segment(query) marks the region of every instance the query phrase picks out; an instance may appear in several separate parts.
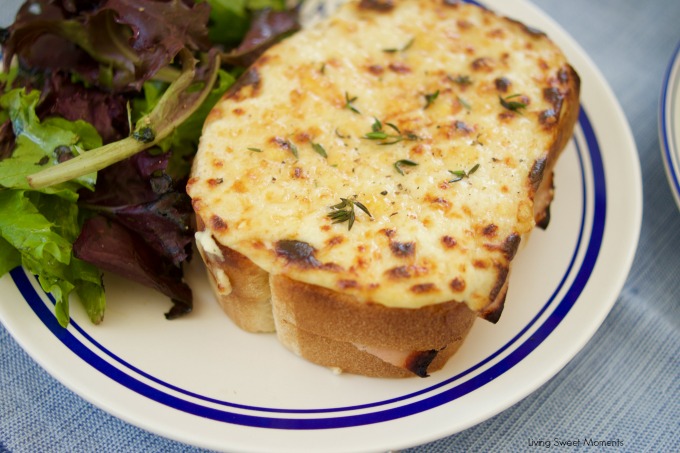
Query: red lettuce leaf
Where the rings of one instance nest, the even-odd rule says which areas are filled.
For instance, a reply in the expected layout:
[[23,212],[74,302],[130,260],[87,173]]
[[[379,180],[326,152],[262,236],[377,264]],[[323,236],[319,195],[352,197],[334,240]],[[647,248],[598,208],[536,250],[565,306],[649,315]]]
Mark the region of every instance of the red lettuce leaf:
[[86,89],[80,84],[73,83],[69,78],[59,73],[52,73],[46,81],[41,94],[42,98],[36,112],[41,119],[50,116],[60,116],[71,121],[83,120],[93,125],[106,144],[118,140],[130,135],[127,113],[127,104],[129,100],[127,96],[106,91],[93,87]]
[[116,221],[138,235],[157,255],[169,260],[178,267],[191,256],[191,241],[193,236],[192,209],[189,197],[183,190],[183,181],[173,181],[165,172],[172,152],[156,154],[145,151],[130,158],[113,165],[99,172],[95,192],[81,191],[79,204],[83,208],[94,211]]
[[165,316],[171,319],[191,311],[193,306],[191,288],[183,281],[182,270],[166,259],[160,259],[153,249],[140,237],[118,223],[103,216],[95,216],[85,221],[80,235],[73,246],[74,255],[78,258],[95,265],[100,269],[117,274],[146,286],[153,288],[172,299],[174,306]]
[[300,29],[299,17],[299,11],[295,9],[283,11],[277,11],[270,9],[255,10],[249,29],[240,45],[235,49],[228,53],[222,54],[222,62],[246,67],[251,65],[264,51],[285,37]]
[[182,49],[193,51],[207,51],[210,47],[207,26],[210,8],[207,3],[189,4],[180,0],[160,1],[146,1],[141,9],[137,0],[107,0],[88,8],[86,2],[35,0],[21,7],[14,24],[9,29],[9,35],[3,45],[6,56],[5,69],[14,55],[18,55],[23,66],[33,69],[71,72],[77,74],[89,83],[107,88],[139,90],[143,82],[151,78],[162,68],[168,66]]

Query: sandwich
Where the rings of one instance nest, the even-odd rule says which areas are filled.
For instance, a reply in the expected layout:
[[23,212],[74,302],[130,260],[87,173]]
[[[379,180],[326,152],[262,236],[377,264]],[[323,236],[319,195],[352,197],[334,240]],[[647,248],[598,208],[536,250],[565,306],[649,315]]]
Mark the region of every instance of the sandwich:
[[495,324],[503,312],[513,259],[535,226],[547,228],[553,192],[553,166],[572,135],[579,108],[579,77],[560,50],[543,32],[470,3],[442,0],[359,0],[346,2],[335,14],[273,46],[253,63],[207,117],[187,188],[196,214],[196,245],[205,263],[218,302],[237,326],[251,332],[275,332],[282,345],[305,359],[340,372],[379,377],[426,376],[443,367],[461,345],[478,317]]

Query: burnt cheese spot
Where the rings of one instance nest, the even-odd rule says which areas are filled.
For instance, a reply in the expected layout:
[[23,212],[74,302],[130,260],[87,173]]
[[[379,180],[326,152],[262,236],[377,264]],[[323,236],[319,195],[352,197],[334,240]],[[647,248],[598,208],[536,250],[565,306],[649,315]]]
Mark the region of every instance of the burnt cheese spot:
[[389,238],[393,238],[396,233],[397,232],[393,229],[383,229],[379,231],[384,234]]
[[304,170],[300,167],[295,166],[292,170],[291,173],[291,177],[294,179],[305,179]]
[[489,57],[482,57],[476,59],[472,61],[471,66],[472,70],[482,72],[492,72],[494,65],[493,59]]
[[465,134],[469,134],[473,132],[474,132],[474,128],[469,126],[465,122],[458,120],[457,119],[454,123],[454,127],[456,131],[461,132]]
[[548,87],[543,90],[543,98],[553,106],[554,110],[559,111],[563,102],[564,96],[557,87]]
[[570,73],[567,69],[567,68],[563,67],[558,71],[557,76],[558,81],[563,84],[567,84],[569,82],[570,78]]
[[547,128],[549,128],[557,124],[557,114],[554,109],[546,109],[539,114],[539,120],[540,124]]
[[506,239],[503,243],[501,249],[505,257],[509,260],[513,259],[519,247],[521,240],[521,236],[516,233],[511,233]]
[[374,75],[378,76],[384,73],[384,67],[378,64],[373,64],[368,67],[368,72]]
[[541,158],[536,160],[532,166],[529,176],[529,182],[534,192],[537,191],[543,178],[543,176],[546,164],[546,158]]
[[396,62],[394,63],[390,63],[388,66],[389,69],[394,72],[400,74],[410,73],[411,71],[410,67],[409,67],[405,64],[400,62]]
[[447,248],[452,248],[456,246],[457,242],[453,237],[446,235],[441,238],[441,240],[442,244]]
[[512,84],[510,80],[508,78],[504,77],[499,77],[501,78],[496,78],[494,82],[497,90],[503,93],[507,93],[509,89]]
[[342,279],[337,282],[337,286],[342,290],[346,289],[357,288],[359,287],[359,283],[355,280],[347,279]]
[[381,12],[386,12],[391,11],[394,7],[394,0],[361,0],[359,4],[360,9],[376,11]]
[[404,367],[420,377],[428,377],[427,369],[438,354],[438,350],[430,350],[428,351],[420,351],[411,353],[407,358]]
[[402,242],[394,241],[390,243],[390,249],[394,255],[398,257],[403,258],[414,256],[416,246],[415,242]]
[[419,284],[411,286],[409,290],[415,294],[419,294],[435,292],[437,291],[437,288],[435,284],[431,283],[422,283],[424,284]]
[[494,301],[497,299],[506,282],[509,272],[508,266],[496,265],[497,274],[495,283],[489,295],[489,300]]
[[290,141],[287,140],[281,137],[277,137],[270,138],[270,142],[274,143],[275,144],[280,148],[284,150],[292,150]]
[[473,263],[472,263],[475,268],[481,269],[485,269],[488,267],[488,263],[486,261],[482,260],[474,260]]
[[223,231],[228,229],[228,226],[226,221],[220,217],[216,215],[213,215],[210,220],[210,224],[213,230],[219,231]]
[[400,266],[393,268],[386,271],[387,276],[392,279],[399,279],[410,278],[411,274],[410,270],[408,266]]
[[495,224],[489,224],[482,229],[482,233],[484,236],[491,237],[495,236],[496,232],[497,232],[498,228]]
[[419,266],[412,266],[398,266],[388,270],[384,273],[391,279],[397,280],[400,279],[405,279],[419,276],[427,273],[427,268]]
[[342,243],[346,239],[342,236],[334,236],[326,241],[326,244],[331,247]]
[[318,261],[315,255],[316,250],[309,244],[305,242],[296,240],[278,240],[275,245],[275,251],[276,255],[285,259],[289,263],[305,268],[318,268],[322,266],[322,263]]
[[516,114],[512,111],[510,111],[506,110],[498,114],[498,116],[499,120],[503,121],[507,121],[513,119],[511,118],[515,118]]
[[465,30],[470,29],[474,27],[474,24],[471,22],[466,20],[460,19],[458,20],[457,21],[457,25],[461,30]]
[[462,278],[459,277],[453,278],[449,284],[449,285],[452,291],[456,292],[460,292],[464,291],[466,287],[466,283],[465,282]]
[[311,141],[311,138],[308,132],[298,132],[295,136],[296,141],[302,143],[307,143]]
[[211,178],[207,180],[208,185],[213,187],[215,186],[223,183],[223,178]]

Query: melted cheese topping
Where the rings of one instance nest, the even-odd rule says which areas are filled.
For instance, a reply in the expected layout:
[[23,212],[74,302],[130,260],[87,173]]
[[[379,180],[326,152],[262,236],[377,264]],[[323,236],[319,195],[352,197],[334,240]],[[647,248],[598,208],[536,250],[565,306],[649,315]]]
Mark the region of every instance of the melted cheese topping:
[[[389,306],[414,308],[452,300],[464,301],[475,311],[492,301],[504,280],[519,239],[534,227],[532,177],[556,139],[552,125],[558,121],[561,105],[550,93],[564,84],[566,59],[544,35],[473,5],[434,0],[397,2],[385,11],[371,6],[390,2],[350,2],[332,17],[294,35],[266,52],[233,91],[214,108],[206,123],[188,189],[196,211],[216,241],[243,254],[264,270]],[[372,216],[355,207],[354,225],[348,231],[348,222],[333,223],[329,215],[342,198],[360,201]],[[376,131],[391,136],[379,139]]]

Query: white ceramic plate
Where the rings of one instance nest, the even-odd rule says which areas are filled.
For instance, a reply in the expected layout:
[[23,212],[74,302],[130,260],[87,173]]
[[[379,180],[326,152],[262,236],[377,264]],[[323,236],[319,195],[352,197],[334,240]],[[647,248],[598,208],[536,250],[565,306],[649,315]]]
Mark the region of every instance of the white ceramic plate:
[[77,303],[72,305],[72,322],[66,331],[58,326],[52,313],[53,305],[32,278],[19,268],[0,280],[0,320],[28,353],[62,383],[92,403],[129,422],[166,437],[217,450],[285,452],[321,452],[384,451],[417,445],[458,432],[493,416],[522,399],[557,373],[590,339],[612,307],[627,276],[637,243],[641,219],[641,182],[636,150],[628,125],[609,87],[587,56],[556,24],[526,1],[488,0],[485,5],[545,31],[563,48],[582,78],[582,109],[575,135],[556,167],[556,193],[549,230],[537,230],[517,259],[503,317],[496,326],[478,320],[464,346],[443,370],[423,379],[388,380],[339,375],[301,360],[280,346],[273,336],[242,333],[224,317],[213,298],[198,259],[187,275],[195,291],[196,306],[193,315],[170,323],[162,315],[170,306],[165,298],[133,284],[107,275],[108,308],[104,324],[92,327]]
[[660,104],[659,126],[662,154],[665,166],[667,177],[677,204],[680,208],[680,42],[679,42],[665,74]]

